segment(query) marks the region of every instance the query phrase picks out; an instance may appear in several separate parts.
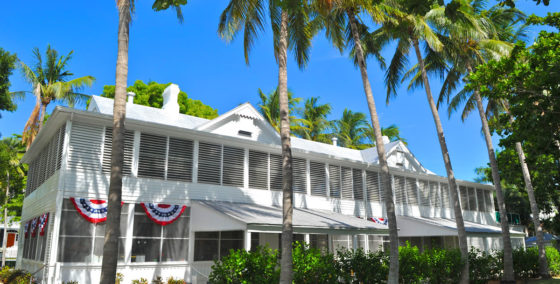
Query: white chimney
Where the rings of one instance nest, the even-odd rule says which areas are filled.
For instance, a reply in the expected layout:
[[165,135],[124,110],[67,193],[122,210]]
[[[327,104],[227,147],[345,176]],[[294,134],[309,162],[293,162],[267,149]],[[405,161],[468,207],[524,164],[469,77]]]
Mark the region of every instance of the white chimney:
[[134,96],[135,98],[135,93],[133,92],[128,92],[127,95],[127,104],[133,104]]
[[166,111],[168,113],[179,113],[178,95],[180,91],[179,87],[175,84],[171,84],[164,90],[163,95],[163,104],[162,109]]
[[390,140],[388,136],[382,136],[383,143],[386,144],[390,143]]
[[332,145],[337,146],[338,138],[336,137],[332,137]]

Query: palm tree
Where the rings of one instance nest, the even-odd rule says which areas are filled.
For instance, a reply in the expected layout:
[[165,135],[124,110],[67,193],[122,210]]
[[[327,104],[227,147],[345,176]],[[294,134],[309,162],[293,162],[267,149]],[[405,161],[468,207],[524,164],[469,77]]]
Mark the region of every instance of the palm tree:
[[292,159],[290,135],[290,114],[287,81],[287,63],[288,49],[294,50],[298,67],[302,68],[306,66],[309,56],[309,50],[312,38],[315,33],[315,28],[312,22],[308,1],[298,0],[269,1],[261,0],[244,1],[240,0],[230,0],[229,4],[222,13],[218,30],[219,34],[228,41],[232,40],[240,31],[244,29],[244,52],[246,63],[249,64],[249,54],[258,32],[264,30],[266,4],[268,3],[269,16],[273,32],[274,52],[278,65],[278,86],[280,121],[280,130],[282,153],[282,167],[283,215],[282,238],[281,267],[280,283],[292,283],[292,244],[293,236],[292,217],[293,213],[292,168]]
[[390,20],[387,16],[387,12],[401,14],[389,5],[368,1],[356,0],[350,1],[334,0],[317,1],[317,9],[323,21],[327,38],[342,52],[346,48],[351,48],[354,62],[359,69],[373,129],[373,135],[378,153],[381,172],[381,177],[389,229],[390,247],[390,265],[388,279],[388,283],[397,283],[399,267],[398,256],[398,233],[391,179],[380,125],[372,90],[367,71],[366,60],[368,55],[374,55],[383,68],[384,61],[380,54],[381,47],[384,42],[378,41],[364,41],[368,29],[358,16],[363,10],[376,22],[384,22]]
[[[51,102],[58,101],[64,102],[72,107],[77,103],[84,102],[88,96],[77,92],[85,86],[91,86],[95,79],[93,76],[86,76],[77,78],[67,81],[73,74],[67,70],[69,60],[72,58],[73,50],[66,55],[59,56],[57,51],[53,49],[48,44],[44,65],[42,56],[38,48],[33,48],[33,52],[35,59],[33,69],[20,60],[20,66],[25,78],[32,86],[32,92],[36,99],[36,104],[24,128],[23,137],[23,143],[29,147],[44,123],[46,108]],[[25,92],[16,92],[11,95],[21,95]]]
[[[100,283],[105,284],[114,283],[117,271],[117,264],[118,238],[120,235],[120,225],[122,190],[122,169],[124,157],[124,137],[125,131],[124,124],[126,113],[126,95],[128,68],[128,56],[129,28],[132,14],[134,10],[134,0],[116,0],[117,7],[119,11],[118,32],[118,47],[116,71],[115,96],[113,110],[113,136],[111,151],[111,169],[108,202],[107,222],[105,227],[105,238],[103,252],[101,278]],[[182,21],[181,5],[186,4],[186,0],[155,0],[152,8],[156,11],[164,10],[171,7],[175,9],[179,20]]]
[[[388,137],[390,142],[399,141],[400,141],[407,145],[407,143],[406,139],[401,137],[399,127],[394,124],[393,124],[389,126],[385,128],[386,127],[381,127],[381,131],[382,135]],[[375,142],[374,131],[373,127],[369,124],[368,124],[366,129],[365,134],[370,141],[373,143],[369,144],[373,147],[375,146]]]
[[[260,89],[258,90],[260,99],[261,100],[258,106],[259,111],[275,130],[280,133],[280,122],[279,99],[277,89],[267,94],[266,94]],[[288,91],[288,98],[289,102],[290,114],[294,114],[298,111],[297,105],[302,99],[298,97],[293,97],[293,93],[290,91]],[[295,122],[299,121],[299,119],[292,115],[291,115],[290,120],[292,124],[292,130],[295,126]]]
[[334,121],[334,132],[339,140],[341,146],[353,149],[357,149],[362,150],[370,147],[367,140],[366,132],[368,129],[368,125],[365,114],[360,112],[354,112],[350,110],[346,109],[343,112],[341,119]]
[[411,47],[414,49],[420,72],[421,83],[424,87],[429,105],[435,124],[438,138],[449,182],[451,200],[453,204],[461,255],[464,264],[461,275],[461,283],[469,283],[468,256],[468,246],[464,222],[458,196],[456,179],[454,175],[442,125],[437,108],[431,92],[426,67],[419,44],[421,40],[427,44],[427,48],[440,53],[444,45],[430,25],[436,25],[445,20],[445,7],[438,5],[438,1],[434,0],[427,1],[419,0],[408,1],[404,0],[399,0],[395,1],[403,15],[393,15],[394,21],[387,22],[379,29],[373,33],[377,40],[383,42],[393,39],[398,41],[396,50],[386,73],[385,81],[387,88],[387,101],[396,94],[396,90],[400,83]]
[[331,128],[332,122],[327,119],[327,115],[329,115],[331,111],[331,104],[318,104],[319,97],[312,97],[306,100],[302,117],[294,132],[299,136],[306,139],[319,142],[328,143],[330,142],[330,135],[325,132]]
[[13,137],[9,138],[3,139],[0,143],[2,143],[2,154],[7,156],[7,164],[2,165],[4,171],[0,172],[0,174],[5,175],[5,185],[6,187],[4,205],[4,224],[2,250],[2,257],[1,264],[3,268],[5,266],[6,258],[6,254],[7,238],[8,234],[7,230],[8,226],[8,205],[10,198],[10,172],[14,173],[21,177],[25,177],[25,169],[23,165],[20,161],[22,157],[25,152],[25,149],[19,139]]

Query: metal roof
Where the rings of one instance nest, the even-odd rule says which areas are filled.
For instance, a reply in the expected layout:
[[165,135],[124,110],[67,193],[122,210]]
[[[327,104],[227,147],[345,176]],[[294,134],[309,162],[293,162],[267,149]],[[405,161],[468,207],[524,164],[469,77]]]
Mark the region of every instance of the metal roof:
[[[454,219],[436,218],[414,217],[408,216],[397,216],[397,221],[400,229],[399,236],[404,236],[408,237],[421,236],[457,235],[457,227]],[[464,221],[465,229],[467,233],[475,234],[479,233],[502,234],[501,227],[497,226],[480,224],[467,221]],[[523,233],[510,230],[511,235],[518,235]],[[418,225],[422,226],[422,231],[421,231],[414,225]]]

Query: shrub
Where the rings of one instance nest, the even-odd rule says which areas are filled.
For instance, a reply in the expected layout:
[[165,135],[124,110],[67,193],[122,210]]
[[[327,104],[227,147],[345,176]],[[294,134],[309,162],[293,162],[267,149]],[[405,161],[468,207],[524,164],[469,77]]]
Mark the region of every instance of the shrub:
[[267,248],[258,247],[254,252],[248,252],[242,249],[235,251],[231,250],[229,255],[214,263],[209,279],[209,283],[278,283],[279,279],[280,271],[278,263],[278,251]]
[[318,249],[310,248],[308,244],[297,243],[293,250],[293,281],[296,283],[338,283],[339,271],[340,271],[338,267],[333,254],[327,253],[323,254]]
[[399,281],[402,283],[421,283],[427,275],[426,276],[427,263],[425,254],[421,254],[417,246],[411,246],[409,242],[407,241],[405,246],[399,247]]
[[387,256],[382,251],[365,253],[362,248],[357,250],[341,250],[337,252],[337,265],[340,272],[339,278],[342,283],[386,283],[388,272],[389,271],[388,266],[389,261]]
[[497,280],[501,278],[502,268],[503,268],[501,258],[496,252],[490,253],[471,247],[468,258],[469,264],[469,269],[470,279],[472,283],[485,283],[489,280]]
[[457,249],[443,250],[445,249],[432,249],[424,252],[423,260],[427,262],[424,269],[425,269],[428,283],[458,283],[459,281],[461,270],[463,264],[460,251]]
[[30,280],[32,280],[32,275],[28,272],[24,270],[10,268],[6,266],[0,271],[0,281],[3,283],[24,284],[30,283]]
[[535,247],[531,248],[527,248],[525,251],[523,248],[513,250],[513,259],[515,278],[518,279],[525,279],[538,277],[539,273],[538,251],[539,250]]
[[148,280],[145,278],[139,278],[141,279],[133,280],[132,279],[132,284],[149,284]]
[[558,250],[556,248],[552,247],[546,247],[546,254],[548,262],[549,267],[549,271],[552,276],[560,276],[560,254]]

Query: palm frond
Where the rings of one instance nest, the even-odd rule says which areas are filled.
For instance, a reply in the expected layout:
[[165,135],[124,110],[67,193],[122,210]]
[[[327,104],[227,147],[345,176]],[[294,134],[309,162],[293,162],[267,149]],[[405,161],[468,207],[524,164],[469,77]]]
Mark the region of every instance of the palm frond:
[[408,63],[408,55],[410,47],[410,43],[407,39],[402,39],[398,41],[397,47],[385,75],[385,84],[387,88],[387,94],[386,103],[388,104],[392,96],[396,96],[396,90],[400,83],[400,78],[402,77],[405,67]]

